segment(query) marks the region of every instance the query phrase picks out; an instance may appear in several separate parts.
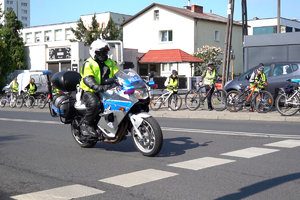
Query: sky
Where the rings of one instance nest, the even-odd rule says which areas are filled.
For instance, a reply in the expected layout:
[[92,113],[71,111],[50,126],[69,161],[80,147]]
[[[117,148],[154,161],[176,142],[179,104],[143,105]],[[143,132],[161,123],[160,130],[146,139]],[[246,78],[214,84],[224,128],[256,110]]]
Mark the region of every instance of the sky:
[[[108,12],[108,11],[122,14],[133,15],[145,8],[153,3],[157,3],[181,8],[188,4],[188,0],[155,0],[157,1],[149,0],[31,0],[31,26],[35,26],[68,22],[73,22],[78,21],[80,15]],[[253,19],[254,17],[263,18],[270,18],[277,17],[277,0],[247,0],[248,14],[248,19]],[[204,12],[208,13],[211,11],[216,14],[227,17],[227,7],[229,0],[191,0],[191,5],[199,5],[203,6]],[[300,20],[300,0],[281,0],[281,17],[288,18],[295,18]],[[241,9],[241,0],[235,0],[235,5],[234,20],[241,20],[242,16]]]

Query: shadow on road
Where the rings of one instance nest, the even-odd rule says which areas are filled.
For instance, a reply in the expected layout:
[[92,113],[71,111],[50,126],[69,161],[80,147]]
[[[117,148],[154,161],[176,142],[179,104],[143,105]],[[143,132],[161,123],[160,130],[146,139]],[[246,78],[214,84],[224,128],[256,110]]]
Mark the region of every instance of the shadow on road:
[[28,137],[24,135],[10,135],[8,136],[0,136],[0,144],[3,145],[9,141],[18,140],[21,138]]
[[193,139],[189,137],[178,137],[176,138],[172,138],[164,139],[163,147],[161,151],[158,155],[158,157],[163,157],[176,156],[184,154],[186,151],[187,150],[199,147],[200,146],[207,146],[213,141],[208,141],[201,144],[197,143],[191,140]]
[[216,200],[240,200],[258,193],[276,186],[292,181],[297,180],[295,179],[300,179],[300,173],[295,173],[291,174],[274,178],[260,182],[254,184],[240,189],[240,192],[231,194],[215,199]]

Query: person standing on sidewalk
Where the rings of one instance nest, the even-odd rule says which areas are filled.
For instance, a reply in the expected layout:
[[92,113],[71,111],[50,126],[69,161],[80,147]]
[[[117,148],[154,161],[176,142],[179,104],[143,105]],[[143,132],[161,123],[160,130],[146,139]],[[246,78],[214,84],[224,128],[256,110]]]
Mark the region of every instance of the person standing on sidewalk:
[[218,79],[218,75],[214,67],[214,63],[210,62],[207,64],[207,68],[200,77],[200,81],[199,84],[200,86],[204,85],[205,87],[206,92],[211,91],[207,94],[208,110],[211,111],[213,110],[211,103],[211,100],[212,94],[214,90],[214,85]]
[[[165,86],[166,86],[168,91],[170,92],[171,91],[175,94],[179,93],[178,92],[178,87],[179,83],[178,78],[178,72],[176,70],[172,70],[172,74],[167,78],[165,82]],[[169,108],[167,109],[171,111],[171,108]]]
[[[259,89],[263,90],[265,88],[267,81],[266,74],[265,76],[264,70],[264,66],[261,62],[252,73],[249,80],[250,84],[250,87],[256,86],[254,92],[258,92]],[[254,112],[254,100],[256,99],[252,99],[256,96],[253,93],[251,103],[250,102],[250,107],[249,111],[252,112]]]

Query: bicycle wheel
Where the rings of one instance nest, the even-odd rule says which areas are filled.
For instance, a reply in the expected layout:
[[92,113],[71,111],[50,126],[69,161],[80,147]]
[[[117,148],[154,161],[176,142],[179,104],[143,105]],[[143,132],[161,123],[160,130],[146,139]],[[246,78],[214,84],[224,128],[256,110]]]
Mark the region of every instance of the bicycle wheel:
[[160,109],[160,108],[162,104],[162,98],[160,96],[156,95],[154,97],[153,95],[150,103],[150,106],[152,110],[156,110]]
[[22,108],[23,104],[24,104],[24,100],[22,96],[18,96],[16,100],[16,107],[18,108]]
[[177,94],[172,94],[169,99],[168,102],[168,106],[171,110],[175,111],[180,109],[182,104],[182,98]]
[[213,92],[211,100],[211,104],[214,110],[218,111],[222,111],[226,109],[226,94],[227,94],[225,90],[221,89],[219,90],[217,90]]
[[5,107],[5,105],[7,101],[5,98],[6,97],[2,97],[0,101],[0,107]]
[[288,94],[281,94],[276,98],[275,105],[275,106],[277,110],[281,115],[286,116],[291,116],[295,114],[299,111],[300,107],[300,100],[298,95]]
[[259,113],[264,113],[269,112],[272,108],[274,100],[272,94],[270,92],[266,91],[260,91],[255,97],[255,103],[256,111]]
[[32,108],[34,104],[35,100],[36,99],[32,96],[28,96],[26,100],[25,99],[25,104],[28,108]]
[[48,101],[46,95],[42,94],[38,97],[37,103],[39,108],[41,109],[45,108],[46,105]]
[[16,106],[16,96],[15,95],[12,97],[10,97],[11,101],[10,99],[9,105],[12,109],[13,108]]
[[188,109],[192,111],[198,109],[200,105],[200,96],[197,91],[198,90],[193,89],[189,91],[188,91],[186,95],[185,96],[185,104]]
[[226,100],[225,102],[227,110],[229,110],[231,112],[235,112],[239,111],[243,108],[243,104],[241,100],[242,94],[240,91],[237,91],[233,90],[235,91],[230,91],[226,96]]

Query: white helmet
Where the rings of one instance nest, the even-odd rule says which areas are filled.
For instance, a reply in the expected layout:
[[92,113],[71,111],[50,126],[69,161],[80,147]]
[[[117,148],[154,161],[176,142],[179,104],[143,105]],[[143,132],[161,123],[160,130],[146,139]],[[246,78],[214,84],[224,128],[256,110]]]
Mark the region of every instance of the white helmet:
[[[109,50],[110,50],[109,48],[109,44],[104,40],[103,40],[98,39],[94,41],[90,46],[89,52],[90,56],[94,59],[98,57],[98,54],[97,56],[96,52],[100,52],[102,50],[106,51],[106,56]],[[104,60],[105,61],[107,58]]]

